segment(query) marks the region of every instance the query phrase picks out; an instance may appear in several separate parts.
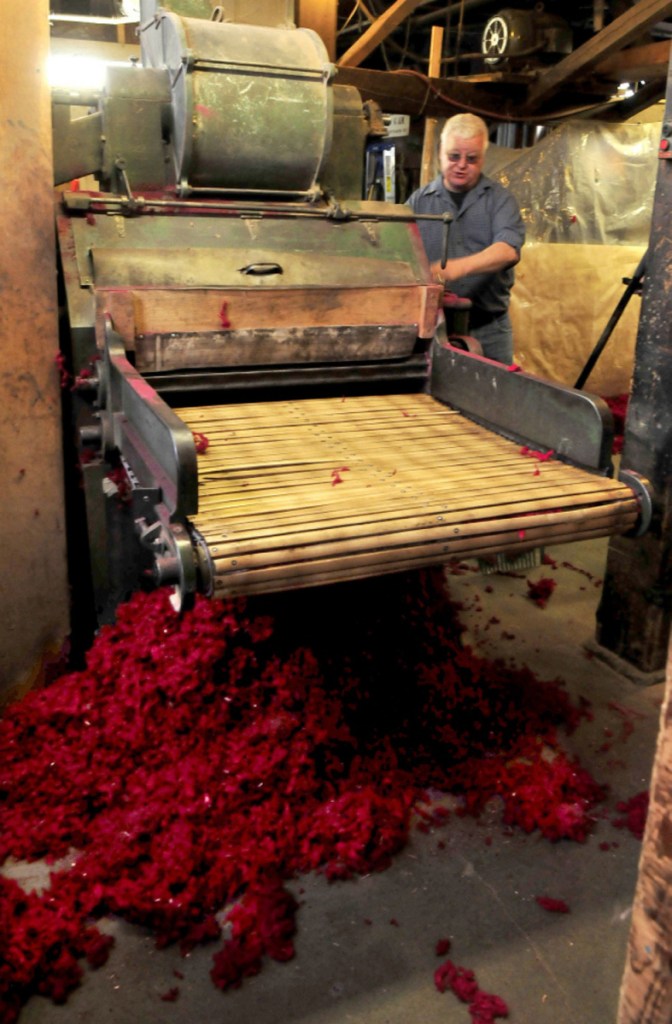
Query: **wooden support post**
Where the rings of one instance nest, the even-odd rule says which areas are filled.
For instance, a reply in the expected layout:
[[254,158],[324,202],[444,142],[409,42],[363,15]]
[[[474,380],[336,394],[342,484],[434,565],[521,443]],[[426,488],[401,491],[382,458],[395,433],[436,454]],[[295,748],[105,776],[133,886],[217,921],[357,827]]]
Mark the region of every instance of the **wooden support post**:
[[[437,133],[438,119],[429,116],[425,121],[421,166],[420,185],[426,185],[432,178],[435,165],[434,161],[437,142]],[[433,26],[431,32],[428,74],[430,78],[441,78],[441,63],[444,33],[443,26]]]
[[4,700],[39,677],[42,658],[61,645],[69,626],[69,600],[65,553],[65,523],[59,375],[56,363],[58,335],[50,93],[46,73],[49,44],[48,1],[3,0],[3,17],[7,30],[0,35],[0,92],[4,108],[0,168],[4,197],[0,210],[2,309],[0,317],[0,444],[2,453],[3,533],[0,554],[0,700]]
[[672,645],[667,662],[665,691],[650,790],[650,802],[639,867],[626,960],[619,1001],[618,1024],[668,1024],[672,1019]]
[[296,7],[296,23],[298,27],[312,29],[320,36],[326,48],[330,61],[335,61],[336,55],[337,20],[338,6],[337,0],[298,0]]
[[597,641],[643,673],[653,673],[665,667],[672,612],[672,533],[669,526],[672,515],[672,417],[670,405],[672,390],[672,348],[668,339],[672,318],[672,291],[669,268],[672,264],[672,237],[669,230],[669,220],[672,207],[672,160],[667,155],[672,122],[672,69],[668,74],[666,107],[662,128],[663,137],[653,206],[650,238],[635,356],[631,393],[625,427],[622,465],[649,479],[653,491],[654,509],[650,530],[641,538],[617,537],[610,542],[603,594],[597,617]]

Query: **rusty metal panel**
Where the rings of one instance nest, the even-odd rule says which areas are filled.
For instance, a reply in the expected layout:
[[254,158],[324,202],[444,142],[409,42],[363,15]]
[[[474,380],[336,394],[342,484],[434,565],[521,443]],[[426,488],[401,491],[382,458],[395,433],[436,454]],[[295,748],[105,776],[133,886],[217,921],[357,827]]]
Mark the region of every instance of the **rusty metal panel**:
[[135,364],[140,372],[175,370],[209,367],[214,368],[233,366],[270,366],[292,364],[355,362],[378,358],[404,358],[412,353],[417,337],[416,324],[395,326],[379,325],[324,327],[285,327],[273,329],[261,328],[201,334],[138,335],[135,340]]
[[141,68],[131,67],[109,67],[102,109],[103,128],[102,162],[100,166],[104,186],[120,192],[115,164],[117,160],[122,159],[131,188],[135,190],[154,189],[160,190],[175,183],[169,161],[169,148],[164,140],[170,114],[170,84],[167,69]]
[[301,284],[390,285],[426,282],[426,258],[413,225],[404,220],[377,220],[377,216],[400,209],[383,204],[352,202],[350,209],[371,219],[337,221],[324,218],[302,219],[300,206],[295,217],[151,216],[132,218],[108,214],[70,218],[81,285],[94,284],[93,252],[97,260],[96,284],[106,283],[105,273],[122,275],[124,260],[129,268],[124,279],[127,283],[175,283],[181,273],[194,285],[250,283],[250,275],[241,276],[240,269],[252,263],[277,262],[283,268],[282,281],[301,277]]
[[312,252],[299,253],[260,248],[218,248],[102,249],[91,247],[90,254],[95,284],[99,287],[127,286],[196,287],[248,287],[263,291],[272,288],[302,287],[320,285],[339,287],[365,286],[369,282],[380,288],[415,284],[416,279],[409,264],[399,260],[377,260],[371,256],[357,259],[355,279],[351,255],[325,255],[319,258]]
[[659,672],[665,667],[672,619],[672,534],[670,530],[672,511],[672,349],[670,342],[670,324],[672,320],[672,238],[669,227],[672,204],[672,161],[669,141],[672,134],[672,75],[668,75],[666,105],[662,126],[657,179],[630,398],[625,426],[622,465],[648,479],[653,493],[653,514],[650,532],[643,538],[617,538],[610,543],[603,595],[597,618],[597,639],[600,644],[645,674]]
[[102,117],[100,112],[71,119],[71,106],[62,104],[52,104],[53,181],[56,185],[71,181],[76,178],[97,172],[101,166],[102,150],[101,138],[102,130]]

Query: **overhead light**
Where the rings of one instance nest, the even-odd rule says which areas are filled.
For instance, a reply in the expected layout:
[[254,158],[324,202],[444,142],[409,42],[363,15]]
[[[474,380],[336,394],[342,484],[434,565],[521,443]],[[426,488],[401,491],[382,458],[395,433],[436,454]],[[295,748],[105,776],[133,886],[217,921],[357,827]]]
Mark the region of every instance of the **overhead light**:
[[619,100],[627,99],[635,95],[635,89],[632,83],[624,82],[619,84],[616,95]]
[[122,65],[127,66],[127,62],[113,61],[108,61],[98,58],[51,54],[48,59],[47,72],[49,85],[52,89],[102,91],[106,76],[107,68],[114,65]]

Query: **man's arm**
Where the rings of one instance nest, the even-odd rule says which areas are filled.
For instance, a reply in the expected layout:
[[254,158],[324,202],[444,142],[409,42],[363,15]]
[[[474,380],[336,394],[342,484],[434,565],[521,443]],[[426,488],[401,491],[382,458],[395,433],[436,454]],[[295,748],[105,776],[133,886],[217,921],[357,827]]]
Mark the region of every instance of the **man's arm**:
[[438,282],[445,283],[451,283],[469,275],[480,273],[494,273],[515,265],[520,259],[517,250],[506,242],[498,241],[479,252],[468,255],[447,260],[445,268],[441,268],[440,261],[433,262],[431,266],[432,278]]

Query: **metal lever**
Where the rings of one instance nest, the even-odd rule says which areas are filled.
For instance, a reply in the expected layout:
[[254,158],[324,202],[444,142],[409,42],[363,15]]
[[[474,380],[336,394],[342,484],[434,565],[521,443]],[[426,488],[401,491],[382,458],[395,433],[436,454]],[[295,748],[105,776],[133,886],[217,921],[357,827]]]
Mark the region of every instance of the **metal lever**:
[[445,269],[448,257],[449,233],[450,224],[453,218],[451,213],[444,212],[442,216],[443,226],[443,243],[442,248],[441,269]]

